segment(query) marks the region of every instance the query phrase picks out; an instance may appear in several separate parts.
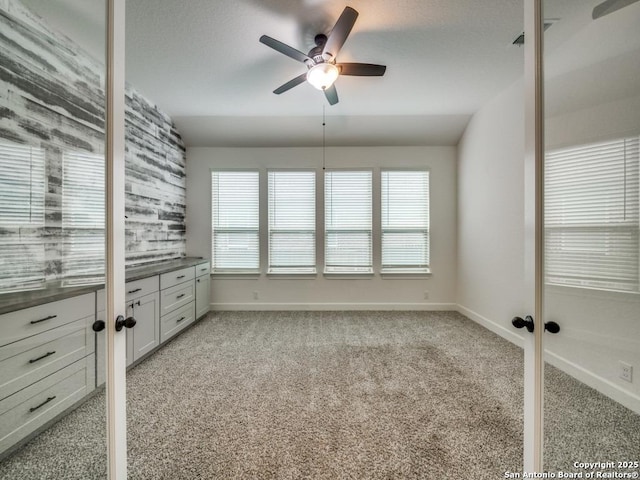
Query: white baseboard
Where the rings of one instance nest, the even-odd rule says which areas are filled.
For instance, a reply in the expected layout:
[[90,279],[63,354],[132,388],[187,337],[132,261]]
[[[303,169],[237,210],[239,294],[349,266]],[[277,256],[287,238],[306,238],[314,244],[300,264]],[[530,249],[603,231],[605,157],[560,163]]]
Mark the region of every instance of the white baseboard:
[[456,304],[450,303],[257,303],[253,302],[251,303],[211,303],[209,308],[213,311],[445,311],[456,310]]
[[546,361],[559,369],[617,402],[640,415],[640,397],[632,392],[626,390],[604,378],[599,376],[575,363],[570,361],[565,358],[553,353],[546,351]]
[[476,312],[458,304],[456,310],[463,315],[464,315],[491,331],[522,348],[524,343],[522,337],[517,333],[481,315]]
[[[546,361],[557,368],[585,384],[633,411],[640,414],[640,397],[633,393],[626,390],[604,378],[557,354],[546,351]],[[461,305],[457,305],[457,311],[479,324],[518,346],[523,348],[523,339],[516,333]]]

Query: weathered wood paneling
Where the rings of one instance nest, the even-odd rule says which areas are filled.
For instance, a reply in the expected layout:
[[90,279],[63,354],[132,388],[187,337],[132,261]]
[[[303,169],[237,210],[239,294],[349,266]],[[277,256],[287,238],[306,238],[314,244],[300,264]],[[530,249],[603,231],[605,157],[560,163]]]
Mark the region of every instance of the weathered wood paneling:
[[[36,269],[46,281],[75,275],[69,266],[76,264],[65,258],[65,247],[79,231],[63,227],[63,197],[64,155],[68,152],[85,152],[104,155],[104,111],[103,64],[91,57],[66,37],[54,31],[17,0],[0,0],[0,142],[42,148],[45,153],[44,225],[36,228],[4,224],[0,219],[0,247],[12,245],[40,245],[44,255],[35,256]],[[126,100],[126,182],[126,264],[131,265],[185,256],[185,233],[186,184],[185,177],[186,152],[182,140],[171,119],[131,87],[127,85]],[[29,280],[33,282],[34,266],[14,265],[0,253],[0,289],[9,288],[20,282],[21,272],[28,272]],[[86,234],[96,236],[94,230]]]

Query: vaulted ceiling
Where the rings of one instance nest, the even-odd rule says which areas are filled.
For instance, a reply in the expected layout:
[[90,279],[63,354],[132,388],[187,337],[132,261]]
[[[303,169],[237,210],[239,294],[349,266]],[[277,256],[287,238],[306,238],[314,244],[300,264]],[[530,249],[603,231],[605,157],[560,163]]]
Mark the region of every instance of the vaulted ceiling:
[[[322,140],[322,116],[326,115],[327,145],[456,145],[470,117],[491,98],[522,77],[524,50],[511,44],[523,29],[523,0],[280,0],[188,0],[127,0],[127,21],[126,80],[173,118],[189,146],[288,146],[319,145]],[[388,65],[385,77],[340,77],[336,83],[341,102],[330,107],[321,93],[306,83],[278,96],[271,91],[306,70],[305,66],[259,43],[258,38],[264,33],[305,52],[312,48],[315,33],[328,33],[346,5],[356,9],[360,15],[337,60],[344,62],[353,61]],[[103,55],[103,0],[22,0],[96,56]],[[548,33],[550,45],[559,44],[588,22],[596,0],[565,0],[553,3],[552,17],[558,20]]]

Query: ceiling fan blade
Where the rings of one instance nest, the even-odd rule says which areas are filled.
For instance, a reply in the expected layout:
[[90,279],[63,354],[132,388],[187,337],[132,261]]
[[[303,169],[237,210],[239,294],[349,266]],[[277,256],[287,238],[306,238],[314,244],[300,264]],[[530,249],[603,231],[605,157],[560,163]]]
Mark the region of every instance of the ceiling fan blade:
[[328,37],[323,50],[322,55],[326,61],[331,61],[336,58],[337,55],[344,44],[352,29],[358,16],[358,12],[354,9],[350,7],[345,7],[345,8]]
[[266,35],[262,35],[260,38],[260,42],[266,45],[283,54],[288,56],[293,59],[303,63],[313,65],[313,60],[307,55],[299,51],[292,47],[281,42]]
[[606,0],[594,8],[592,13],[592,17],[594,20],[601,17],[609,14],[622,8],[632,4],[639,0]]
[[307,72],[306,72],[296,77],[277,88],[277,89],[272,92],[276,94],[281,94],[302,83],[306,81]]
[[337,66],[341,75],[362,76],[383,76],[386,70],[386,66],[382,65],[362,63],[340,63],[342,64],[337,64]]
[[325,95],[330,105],[334,105],[338,103],[338,96],[335,84],[324,90]]

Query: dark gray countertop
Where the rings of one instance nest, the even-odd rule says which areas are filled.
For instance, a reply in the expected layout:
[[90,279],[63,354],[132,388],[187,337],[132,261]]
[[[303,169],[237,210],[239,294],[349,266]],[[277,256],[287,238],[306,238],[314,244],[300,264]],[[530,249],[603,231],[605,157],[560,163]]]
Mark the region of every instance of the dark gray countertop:
[[[0,294],[0,315],[18,310],[97,291],[104,288],[104,283],[85,285],[61,286],[59,281],[44,285],[41,289]],[[196,265],[208,261],[200,257],[184,257],[179,259],[157,262],[126,269],[126,281],[132,281]]]

